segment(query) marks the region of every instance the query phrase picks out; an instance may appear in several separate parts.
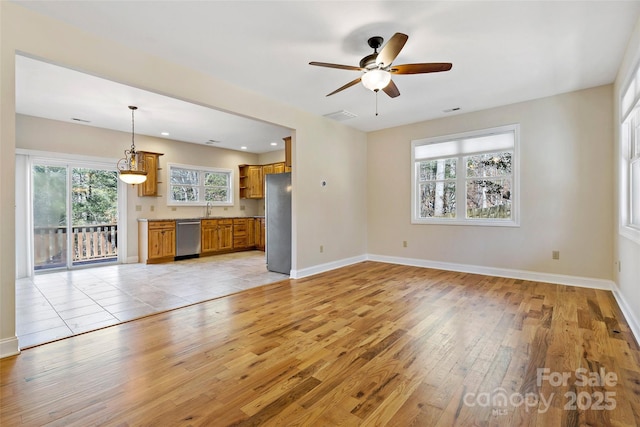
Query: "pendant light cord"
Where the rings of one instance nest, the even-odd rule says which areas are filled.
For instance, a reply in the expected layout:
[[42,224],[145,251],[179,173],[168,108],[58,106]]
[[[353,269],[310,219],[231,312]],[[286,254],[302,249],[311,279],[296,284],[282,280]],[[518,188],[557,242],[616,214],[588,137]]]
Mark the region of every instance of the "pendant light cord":
[[135,130],[134,113],[137,108],[138,107],[133,106],[129,106],[132,112],[132,139],[131,150],[134,154],[135,152],[135,145],[134,140]]

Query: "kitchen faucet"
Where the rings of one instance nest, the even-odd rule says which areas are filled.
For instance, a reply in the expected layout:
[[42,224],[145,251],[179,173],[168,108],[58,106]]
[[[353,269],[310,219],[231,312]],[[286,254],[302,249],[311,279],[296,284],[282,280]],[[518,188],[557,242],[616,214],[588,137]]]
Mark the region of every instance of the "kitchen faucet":
[[205,217],[208,218],[209,218],[210,214],[211,202],[208,201],[206,204]]

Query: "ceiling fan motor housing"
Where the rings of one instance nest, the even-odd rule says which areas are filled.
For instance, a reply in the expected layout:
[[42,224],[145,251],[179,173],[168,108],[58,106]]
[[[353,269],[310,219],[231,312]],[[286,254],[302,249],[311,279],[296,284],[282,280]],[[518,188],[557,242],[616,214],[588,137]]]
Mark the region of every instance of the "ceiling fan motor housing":
[[361,59],[359,64],[361,68],[368,69],[378,68],[377,64],[376,63],[376,59],[378,55],[378,53],[373,53],[369,55],[368,55]]
[[361,59],[359,64],[361,68],[370,69],[378,68],[376,63],[376,59],[378,55],[377,49],[381,47],[383,43],[384,39],[379,36],[375,36],[368,39],[368,44],[373,50],[374,48],[374,53],[368,55]]

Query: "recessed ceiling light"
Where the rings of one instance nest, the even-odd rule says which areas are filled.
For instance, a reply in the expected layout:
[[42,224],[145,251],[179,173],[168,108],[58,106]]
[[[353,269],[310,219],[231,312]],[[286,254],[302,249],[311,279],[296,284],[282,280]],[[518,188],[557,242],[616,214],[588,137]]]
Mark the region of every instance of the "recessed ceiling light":
[[270,145],[272,146],[276,146],[279,144],[276,142],[271,142]]
[[161,135],[165,136],[169,136],[170,135],[169,132],[161,132]]
[[248,148],[245,146],[241,146],[240,148],[241,150],[245,150]]

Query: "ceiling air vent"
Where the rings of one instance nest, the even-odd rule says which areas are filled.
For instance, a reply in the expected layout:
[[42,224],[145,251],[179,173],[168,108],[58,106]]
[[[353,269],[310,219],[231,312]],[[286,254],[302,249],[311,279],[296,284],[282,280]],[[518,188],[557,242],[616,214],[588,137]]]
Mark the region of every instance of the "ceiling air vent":
[[353,113],[349,112],[345,110],[341,110],[333,113],[326,114],[323,116],[337,121],[343,121],[351,119],[357,117],[357,115]]

